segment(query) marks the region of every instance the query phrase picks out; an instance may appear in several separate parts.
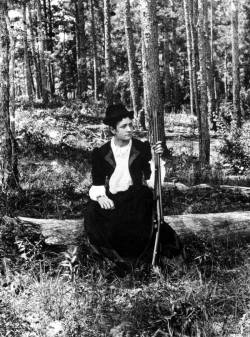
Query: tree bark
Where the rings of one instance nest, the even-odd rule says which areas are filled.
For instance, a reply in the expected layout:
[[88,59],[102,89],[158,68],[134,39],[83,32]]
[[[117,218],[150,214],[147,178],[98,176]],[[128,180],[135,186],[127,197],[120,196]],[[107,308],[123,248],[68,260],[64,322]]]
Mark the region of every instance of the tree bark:
[[[151,0],[146,1],[140,0],[141,18],[142,29],[143,63],[143,72],[144,94],[144,99],[146,99],[146,111],[149,117],[149,120],[152,121],[153,112],[156,111],[158,115],[158,124],[159,136],[161,140],[165,143],[164,116],[164,114],[160,86],[160,79],[158,45],[158,34],[157,30],[156,9],[156,5],[155,1]],[[149,125],[150,138],[152,138],[152,122]]]
[[132,25],[131,19],[130,4],[130,0],[125,0],[125,31],[127,46],[128,63],[130,80],[130,89],[133,107],[133,109],[136,119],[138,119],[138,116],[140,100],[138,86],[138,69],[136,64],[135,53],[135,47],[133,38]]
[[172,49],[173,69],[173,77],[172,75],[173,83],[173,100],[174,112],[177,113],[178,106],[177,97],[177,86],[178,80],[177,61],[177,57],[178,59],[177,52],[177,39],[176,34],[177,20],[175,16],[176,14],[175,5],[173,0],[171,6],[172,13],[174,13],[174,18],[173,16],[171,20],[172,28]]
[[34,63],[35,69],[36,88],[36,96],[39,100],[41,98],[42,92],[42,85],[40,69],[39,64],[38,56],[36,51],[35,42],[35,38],[34,34],[33,25],[34,25],[31,11],[31,7],[30,3],[27,4],[28,8],[29,24],[30,28],[31,44],[32,55]]
[[211,6],[210,26],[210,34],[211,58],[212,79],[213,83],[214,101],[214,117],[215,121],[213,123],[213,127],[214,131],[217,131],[217,126],[216,121],[218,117],[218,103],[217,98],[218,100],[217,93],[217,86],[216,77],[214,73],[215,72],[214,53],[214,7],[215,5],[214,0],[211,0],[210,4]]
[[[8,28],[9,32],[10,42],[10,57],[9,68],[10,88],[10,105],[9,109],[10,119],[10,126],[13,137],[15,138],[16,134],[15,121],[15,99],[16,101],[15,92],[15,54],[16,38],[10,28]],[[8,27],[10,27],[10,23],[8,23]]]
[[194,96],[193,91],[194,84],[193,86],[193,81],[194,75],[193,77],[192,60],[191,41],[191,36],[190,17],[191,13],[190,8],[190,2],[189,0],[183,0],[184,10],[185,21],[186,33],[187,48],[188,64],[189,81],[190,101],[190,110],[191,114],[194,114]]
[[94,1],[92,0],[90,0],[91,20],[91,24],[92,44],[92,48],[93,68],[93,83],[94,95],[94,99],[97,103],[98,99],[98,88],[99,84],[98,77],[98,64],[97,47],[96,28],[95,12]]
[[11,188],[15,188],[18,184],[18,176],[15,153],[12,152],[15,147],[15,141],[11,131],[9,110],[10,88],[9,67],[10,47],[10,43],[7,19],[8,14],[7,9],[7,1],[2,0],[0,4],[0,75],[0,139],[1,143],[0,150],[1,148],[0,156],[1,162],[2,184],[2,189],[7,191]]
[[113,103],[114,81],[112,77],[112,66],[111,61],[112,63],[111,50],[111,5],[110,0],[104,0],[104,44],[105,69],[106,82],[105,85],[105,95],[107,107]]
[[87,76],[86,53],[86,43],[85,24],[84,5],[83,0],[76,0],[75,4],[76,14],[76,47],[77,69],[77,97],[80,99],[84,99],[86,94],[87,88]]
[[191,51],[192,67],[193,83],[194,101],[195,113],[198,117],[200,113],[199,101],[198,80],[197,75],[199,68],[199,60],[198,39],[197,27],[198,23],[198,0],[189,0],[190,2],[190,21],[191,43]]
[[28,39],[27,26],[26,3],[23,3],[22,10],[23,8],[23,29],[24,49],[24,55],[25,73],[26,87],[26,91],[29,101],[33,101],[32,79],[32,75],[31,71],[30,62],[29,52]]
[[163,58],[164,78],[163,80],[164,84],[164,96],[165,112],[166,110],[169,114],[171,111],[171,81],[170,66],[169,68],[170,62],[170,58],[169,41],[169,37],[167,32],[165,30],[164,34],[163,51]]
[[38,44],[39,48],[40,66],[41,80],[42,96],[43,102],[46,106],[48,102],[48,92],[47,87],[48,81],[46,72],[45,55],[44,50],[45,52],[45,35],[43,30],[42,19],[41,4],[40,0],[36,0],[37,7],[37,11],[38,31]]
[[238,5],[238,0],[231,0],[231,10],[232,18],[231,16],[232,28],[232,55],[233,89],[233,117],[236,128],[240,128],[242,123],[241,120],[240,97],[240,89],[239,66],[239,48],[238,25],[238,10],[239,12]]
[[224,56],[224,84],[225,98],[225,102],[229,101],[228,100],[228,60],[227,49],[225,49]]
[[207,51],[206,38],[206,27],[204,17],[205,19],[205,12],[206,8],[205,4],[207,0],[199,0],[199,22],[198,26],[199,42],[200,69],[200,92],[201,98],[200,115],[198,116],[199,134],[199,159],[201,167],[204,167],[209,164],[210,160],[210,140],[208,122],[208,109],[207,102],[208,104],[207,89],[207,67],[206,69],[207,62],[206,55],[207,57],[206,49]]
[[[52,55],[53,51],[53,16],[51,8],[51,0],[48,0],[48,9],[47,7],[48,15],[48,49]],[[54,68],[53,61],[50,57],[49,64],[49,79],[51,96],[53,97],[55,93],[55,87]]]
[[212,55],[211,42],[209,39],[208,15],[208,5],[206,0],[204,3],[204,23],[205,27],[206,49],[206,54],[207,72],[208,94],[208,112],[212,127],[212,130],[216,131],[217,129],[215,118],[216,109],[215,100],[214,76],[213,65],[212,60],[211,62]]

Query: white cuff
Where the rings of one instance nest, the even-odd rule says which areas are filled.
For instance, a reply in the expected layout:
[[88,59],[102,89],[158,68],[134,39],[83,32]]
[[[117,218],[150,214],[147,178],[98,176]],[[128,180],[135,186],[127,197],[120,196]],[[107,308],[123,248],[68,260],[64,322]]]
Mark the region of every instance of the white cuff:
[[[148,187],[154,188],[155,174],[155,163],[152,159],[150,162],[151,171],[151,175],[149,180],[146,180]],[[166,172],[165,165],[165,161],[161,158],[160,159],[161,178],[161,183],[163,184]]]
[[89,195],[91,199],[91,200],[96,201],[97,201],[97,197],[99,196],[106,195],[106,193],[105,186],[103,185],[92,185],[89,191]]

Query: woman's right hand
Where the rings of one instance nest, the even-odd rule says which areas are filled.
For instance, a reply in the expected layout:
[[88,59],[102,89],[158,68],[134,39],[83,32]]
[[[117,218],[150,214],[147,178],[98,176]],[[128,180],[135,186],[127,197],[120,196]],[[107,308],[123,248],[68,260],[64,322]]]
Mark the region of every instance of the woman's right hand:
[[100,207],[107,210],[110,209],[115,209],[113,200],[110,199],[105,195],[102,196],[99,196],[97,199],[98,204],[99,202]]

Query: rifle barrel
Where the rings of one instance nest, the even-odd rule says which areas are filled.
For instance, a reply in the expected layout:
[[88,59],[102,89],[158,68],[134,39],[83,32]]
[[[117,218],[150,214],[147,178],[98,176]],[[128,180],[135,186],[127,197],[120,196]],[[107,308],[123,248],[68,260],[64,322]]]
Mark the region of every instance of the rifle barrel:
[[[152,262],[152,264],[153,268],[156,264],[156,260],[158,253],[159,239],[160,231],[160,227],[163,220],[162,198],[161,181],[160,157],[160,155],[159,154],[155,154],[155,192],[156,196],[157,218],[157,228],[156,232],[154,248]],[[153,114],[153,139],[154,145],[158,140],[159,142],[158,122],[157,113],[154,109]]]

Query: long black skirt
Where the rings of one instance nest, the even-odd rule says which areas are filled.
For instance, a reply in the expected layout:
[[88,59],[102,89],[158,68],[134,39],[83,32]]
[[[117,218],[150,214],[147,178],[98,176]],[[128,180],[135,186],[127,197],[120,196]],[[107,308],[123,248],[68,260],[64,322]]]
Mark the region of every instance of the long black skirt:
[[149,244],[152,238],[153,232],[153,223],[152,219],[153,205],[153,192],[146,186],[131,186],[127,191],[114,194],[108,193],[108,197],[114,201],[115,208],[111,210],[106,210],[101,208],[98,202],[92,200],[88,203],[85,216],[85,228],[91,244],[96,247],[99,251],[104,249],[116,251],[121,258],[137,258],[142,254]]

